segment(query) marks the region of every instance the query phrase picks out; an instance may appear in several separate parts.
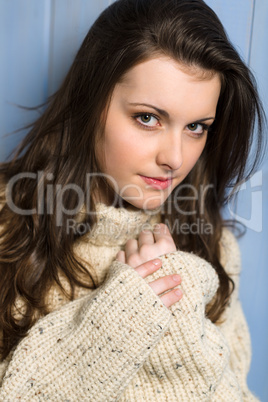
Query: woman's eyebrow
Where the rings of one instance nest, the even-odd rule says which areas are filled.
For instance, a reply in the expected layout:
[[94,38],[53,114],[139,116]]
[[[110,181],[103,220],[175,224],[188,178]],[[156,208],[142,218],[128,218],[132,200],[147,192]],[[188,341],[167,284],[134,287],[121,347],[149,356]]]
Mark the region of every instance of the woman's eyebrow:
[[161,115],[167,118],[169,118],[170,117],[167,111],[164,110],[156,107],[156,106],[150,104],[142,103],[129,103],[129,105],[136,106],[144,106],[149,107],[154,109]]
[[[128,103],[129,105],[134,106],[144,106],[149,107],[156,110],[158,113],[159,114],[167,118],[169,118],[170,117],[168,112],[153,105],[144,103]],[[215,118],[213,115],[212,117],[208,117],[196,120],[196,121],[192,124],[202,122],[209,120],[215,120]]]
[[199,119],[192,123],[192,124],[196,123],[200,123],[208,120],[215,120],[215,117],[209,117],[205,118]]

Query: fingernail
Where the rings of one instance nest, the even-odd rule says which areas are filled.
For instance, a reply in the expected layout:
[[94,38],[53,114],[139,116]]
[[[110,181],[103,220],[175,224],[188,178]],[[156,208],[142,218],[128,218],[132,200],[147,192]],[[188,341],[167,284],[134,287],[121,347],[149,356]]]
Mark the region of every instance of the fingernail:
[[175,292],[176,295],[180,297],[182,296],[182,291],[179,289],[178,288]]
[[153,260],[152,263],[156,266],[160,266],[162,262],[161,260]]
[[180,276],[179,275],[175,275],[171,278],[176,282],[179,282],[180,280]]

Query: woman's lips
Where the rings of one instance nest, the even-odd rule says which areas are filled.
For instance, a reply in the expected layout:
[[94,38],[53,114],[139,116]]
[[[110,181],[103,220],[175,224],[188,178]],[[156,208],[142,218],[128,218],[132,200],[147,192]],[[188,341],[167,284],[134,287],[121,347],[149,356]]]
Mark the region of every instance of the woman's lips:
[[154,178],[143,176],[141,174],[141,178],[149,185],[154,188],[159,190],[163,190],[169,187],[172,183],[172,178],[164,179],[166,178]]

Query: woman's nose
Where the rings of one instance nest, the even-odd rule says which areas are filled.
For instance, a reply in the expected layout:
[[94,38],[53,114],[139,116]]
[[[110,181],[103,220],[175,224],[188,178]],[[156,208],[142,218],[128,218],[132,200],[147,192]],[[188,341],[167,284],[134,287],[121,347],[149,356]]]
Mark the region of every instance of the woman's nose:
[[181,167],[183,162],[182,143],[182,133],[177,131],[170,131],[168,135],[164,135],[159,142],[159,146],[156,161],[158,165],[170,170],[177,170]]

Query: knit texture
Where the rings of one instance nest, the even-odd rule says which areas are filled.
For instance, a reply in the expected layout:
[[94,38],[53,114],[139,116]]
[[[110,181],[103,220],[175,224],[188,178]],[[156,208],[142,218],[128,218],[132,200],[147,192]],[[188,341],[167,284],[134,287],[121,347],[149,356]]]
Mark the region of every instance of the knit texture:
[[[150,216],[141,211],[130,211],[97,204],[98,221],[94,229],[75,244],[74,251],[91,271],[99,287],[95,290],[76,288],[76,300],[69,303],[57,287],[53,288],[47,298],[52,312],[39,320],[0,367],[1,386],[0,391],[0,401],[105,401],[138,402],[171,401],[254,401],[258,400],[248,391],[246,380],[250,362],[250,340],[247,326],[238,297],[240,266],[239,250],[234,236],[225,228],[221,241],[221,258],[226,270],[235,281],[236,289],[219,324],[212,324],[205,314],[206,305],[213,299],[219,284],[215,271],[209,263],[193,254],[179,251],[162,256],[162,268],[144,280],[128,265],[115,261],[115,256],[129,238],[136,237],[143,228],[150,228],[158,216]],[[183,298],[168,310],[147,283],[162,276],[176,273],[181,274]],[[63,285],[67,288],[67,282],[62,278]]]

